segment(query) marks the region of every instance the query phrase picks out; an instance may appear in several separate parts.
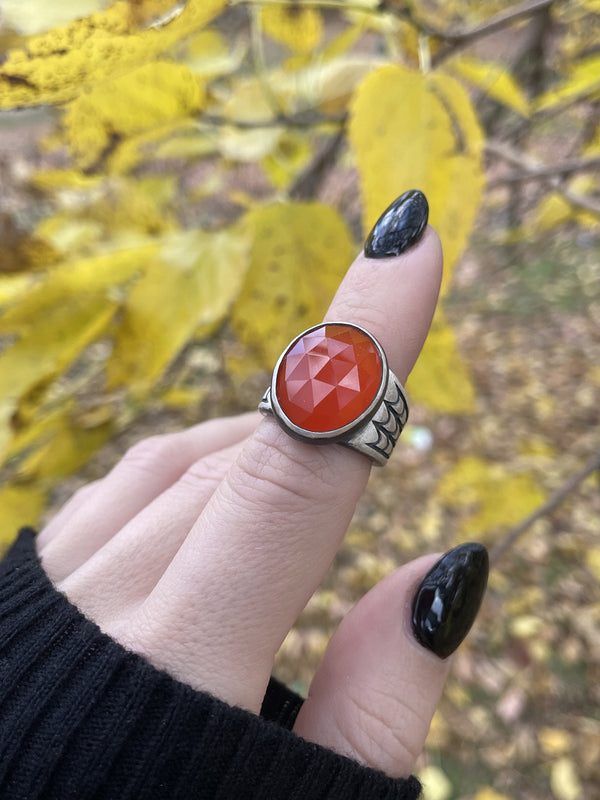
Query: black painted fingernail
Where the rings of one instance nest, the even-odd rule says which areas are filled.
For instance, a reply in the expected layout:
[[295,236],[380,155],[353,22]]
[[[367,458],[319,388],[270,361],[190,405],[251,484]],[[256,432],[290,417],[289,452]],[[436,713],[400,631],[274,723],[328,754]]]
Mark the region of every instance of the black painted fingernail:
[[414,635],[421,644],[443,659],[455,651],[469,631],[477,615],[486,588],[489,570],[488,552],[484,546],[476,543],[467,543],[454,548],[443,556],[427,574],[417,590],[413,604],[412,623]]
[[406,192],[392,203],[382,214],[365,241],[364,249],[365,255],[369,258],[381,258],[399,255],[419,241],[427,225],[429,209],[427,200],[424,194],[418,190],[411,190]]

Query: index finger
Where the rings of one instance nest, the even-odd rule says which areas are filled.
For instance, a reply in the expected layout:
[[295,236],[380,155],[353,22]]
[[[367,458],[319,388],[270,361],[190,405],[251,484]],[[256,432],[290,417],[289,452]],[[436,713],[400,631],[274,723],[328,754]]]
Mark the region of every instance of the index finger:
[[[258,712],[276,652],[304,605],[321,581],[340,544],[369,475],[370,461],[363,455],[335,445],[315,446],[290,438],[273,419],[265,419],[250,438],[142,609],[145,649],[150,658],[156,642],[168,641],[162,666],[197,688],[207,690],[227,701]],[[403,382],[414,365],[427,334],[436,305],[441,279],[442,258],[439,238],[428,227],[419,243],[400,256],[374,259],[361,253],[349,269],[327,313],[327,320],[346,320],[369,330],[384,346],[390,367]]]

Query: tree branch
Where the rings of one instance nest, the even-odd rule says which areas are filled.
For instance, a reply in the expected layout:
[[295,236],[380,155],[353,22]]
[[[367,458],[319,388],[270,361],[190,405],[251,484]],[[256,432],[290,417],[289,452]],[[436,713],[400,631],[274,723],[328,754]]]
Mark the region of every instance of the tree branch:
[[594,472],[600,468],[600,447],[590,458],[583,468],[568,479],[546,502],[541,505],[517,525],[510,529],[502,541],[490,550],[490,564],[495,565],[515,542],[538,520],[548,515],[564,502],[568,495],[572,492],[587,478]]
[[600,157],[592,157],[594,158],[570,159],[556,165],[534,164],[529,165],[527,169],[521,169],[500,177],[488,182],[488,188],[493,188],[503,184],[537,180],[544,178],[570,175],[575,172],[587,171],[600,167]]
[[525,1],[493,16],[489,19],[467,30],[443,33],[443,38],[454,44],[468,44],[477,39],[491,34],[524,17],[531,16],[551,6],[557,0],[523,0]]
[[[296,5],[310,7],[339,9],[346,11],[356,11],[374,15],[389,14],[409,22],[422,34],[442,39],[450,47],[464,46],[478,39],[493,33],[522,18],[533,15],[551,6],[557,0],[526,0],[504,11],[497,13],[489,19],[471,28],[462,30],[448,31],[441,30],[427,21],[416,17],[409,6],[398,7],[386,0],[382,0],[375,6],[368,6],[343,0],[296,0]],[[290,0],[229,0],[230,5],[286,5]],[[441,58],[447,57],[445,52]]]
[[322,151],[317,154],[305,170],[300,173],[289,190],[289,198],[296,200],[305,200],[315,198],[328,173],[333,169],[337,162],[339,154],[345,142],[345,130],[342,126],[337,134],[329,139]]
[[[521,172],[540,180],[559,193],[570,203],[576,207],[594,214],[600,216],[600,202],[593,198],[571,191],[559,178],[543,173],[551,169],[548,165],[533,162],[514,150],[504,143],[490,141],[485,144],[485,151],[492,156],[498,157],[514,166],[518,167]],[[589,159],[596,161],[598,159]]]
[[333,115],[324,114],[314,109],[308,109],[292,114],[277,114],[272,117],[261,120],[238,120],[219,115],[203,114],[196,120],[198,125],[204,124],[216,127],[224,127],[229,126],[244,130],[256,130],[265,128],[282,127],[297,128],[301,129],[315,127],[322,125],[332,125],[343,126],[347,120],[347,114]]

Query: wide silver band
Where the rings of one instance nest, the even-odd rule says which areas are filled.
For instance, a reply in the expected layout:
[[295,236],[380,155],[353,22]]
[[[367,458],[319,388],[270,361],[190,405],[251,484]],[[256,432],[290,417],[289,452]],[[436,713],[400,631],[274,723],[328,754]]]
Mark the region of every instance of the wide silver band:
[[382,359],[383,369],[381,385],[374,400],[366,411],[355,421],[335,431],[315,433],[299,427],[290,421],[279,405],[276,395],[275,380],[281,359],[275,368],[271,386],[267,389],[260,402],[258,408],[264,415],[273,415],[282,428],[292,437],[312,444],[329,443],[336,443],[352,449],[368,457],[375,465],[382,466],[386,464],[407,421],[409,412],[407,399],[402,384],[388,366],[385,354],[379,343],[365,329],[361,329],[376,344]]

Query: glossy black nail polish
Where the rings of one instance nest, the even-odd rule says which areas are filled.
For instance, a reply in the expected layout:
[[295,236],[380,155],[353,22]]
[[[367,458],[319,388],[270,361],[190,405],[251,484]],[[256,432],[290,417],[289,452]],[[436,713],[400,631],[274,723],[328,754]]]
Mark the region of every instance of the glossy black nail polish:
[[381,258],[400,255],[419,241],[427,225],[429,209],[427,200],[424,194],[418,190],[411,190],[406,192],[392,203],[382,214],[365,241],[364,249],[365,255],[369,258]]
[[443,659],[453,653],[467,635],[477,615],[487,584],[489,569],[488,553],[484,546],[476,543],[467,543],[454,548],[443,556],[426,575],[415,594],[412,612],[412,626],[415,637],[424,646]]

